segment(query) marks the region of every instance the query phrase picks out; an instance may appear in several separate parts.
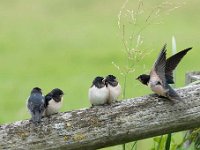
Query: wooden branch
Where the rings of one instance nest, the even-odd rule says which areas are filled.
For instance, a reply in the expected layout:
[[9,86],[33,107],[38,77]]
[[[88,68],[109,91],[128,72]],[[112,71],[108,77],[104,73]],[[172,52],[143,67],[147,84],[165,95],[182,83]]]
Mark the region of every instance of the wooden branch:
[[198,80],[200,80],[200,72],[194,71],[195,72],[190,72],[186,73],[185,78],[185,84],[187,85]]
[[[186,73],[185,78],[185,84],[187,85],[192,83],[192,84],[197,81],[200,81],[200,72],[197,72],[193,71],[195,72],[190,72]],[[193,131],[194,130],[190,130],[186,133],[186,137],[187,139],[188,137],[189,139],[185,141],[183,145],[185,149],[188,149],[190,146],[193,140],[193,139],[189,138],[190,137]]]
[[159,98],[154,95],[139,97],[125,100],[115,103],[110,106],[99,106],[97,107],[67,112],[54,115],[49,118],[42,119],[42,123],[40,125],[36,126],[26,120],[0,126],[0,149],[75,149],[95,149],[124,143],[169,133],[200,127],[200,84],[185,87],[177,90],[179,94],[185,103],[180,102],[173,104],[169,101],[165,99]]

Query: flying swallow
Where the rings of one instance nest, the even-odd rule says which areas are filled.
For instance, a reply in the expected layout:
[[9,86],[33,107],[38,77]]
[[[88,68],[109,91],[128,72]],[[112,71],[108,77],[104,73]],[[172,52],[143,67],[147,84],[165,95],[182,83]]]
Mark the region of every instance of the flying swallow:
[[143,74],[139,76],[138,76],[137,80],[139,80],[142,84],[150,86],[151,90],[158,94],[158,95],[166,97],[171,100],[181,100],[177,93],[168,85],[170,84],[174,84],[173,75],[173,71],[181,60],[187,53],[188,51],[192,49],[191,47],[183,50],[174,55],[167,59],[166,58],[166,44],[165,44],[160,53],[153,67],[150,72],[150,75]]
[[107,103],[109,96],[109,91],[107,87],[106,88],[105,79],[103,77],[99,77],[99,76],[95,78],[92,83],[91,87],[89,88],[88,95],[90,102],[92,105],[93,106],[98,105],[102,105]]
[[50,93],[49,92],[46,96],[45,94],[45,110],[44,114],[45,116],[49,116],[53,114],[58,113],[60,108],[61,108],[63,99],[64,92],[58,88],[53,89]]
[[42,96],[42,92],[40,88],[36,87],[32,89],[30,96],[28,99],[27,104],[28,109],[31,115],[31,121],[33,121],[33,123],[39,123],[41,120],[43,113],[45,109],[44,105],[45,105],[44,97]]
[[105,79],[105,81],[106,85],[109,90],[109,98],[107,103],[110,104],[115,101],[116,101],[119,96],[120,96],[121,92],[121,87],[118,81],[117,82],[117,78],[113,75],[108,75]]

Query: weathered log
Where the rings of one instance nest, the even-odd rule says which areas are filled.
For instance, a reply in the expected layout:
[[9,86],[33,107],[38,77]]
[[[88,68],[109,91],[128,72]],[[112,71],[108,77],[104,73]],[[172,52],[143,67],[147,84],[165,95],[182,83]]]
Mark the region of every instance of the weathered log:
[[190,72],[186,73],[185,78],[185,84],[187,85],[192,83],[193,82],[200,80],[200,72],[198,71],[193,71],[195,72]]
[[181,102],[173,103],[168,100],[158,97],[154,95],[150,95],[129,99],[114,103],[115,104],[104,106],[97,106],[90,108],[61,113],[53,115],[49,118],[43,118],[41,125],[35,125],[26,120],[0,126],[0,149],[88,149],[86,150],[106,147],[124,143],[169,133],[192,129],[200,126],[200,84],[196,85],[192,85],[176,90],[185,103]]
[[[196,81],[200,81],[200,72],[194,71],[195,72],[190,72],[186,73],[185,78],[185,83],[186,85],[196,83]],[[185,146],[183,147],[187,149],[188,147],[189,149],[189,147],[191,144],[193,140],[191,139],[189,139],[185,141],[183,145]],[[190,137],[193,131],[194,130],[189,130],[188,132],[187,130],[186,137],[184,138],[186,138]]]

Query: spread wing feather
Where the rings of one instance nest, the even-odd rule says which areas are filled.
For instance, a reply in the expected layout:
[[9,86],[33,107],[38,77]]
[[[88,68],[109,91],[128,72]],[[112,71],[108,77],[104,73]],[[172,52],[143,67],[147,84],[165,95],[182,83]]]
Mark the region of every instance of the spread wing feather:
[[161,80],[164,87],[165,87],[166,83],[165,71],[166,63],[166,43],[161,50],[161,51],[157,59],[154,64],[154,68],[152,69],[155,69],[156,74],[158,75]]
[[167,79],[169,84],[173,84],[174,83],[173,78],[173,71],[177,66],[181,60],[187,53],[188,51],[192,49],[192,47],[188,47],[190,48],[187,48],[170,57],[167,59],[166,64],[165,70],[166,76]]

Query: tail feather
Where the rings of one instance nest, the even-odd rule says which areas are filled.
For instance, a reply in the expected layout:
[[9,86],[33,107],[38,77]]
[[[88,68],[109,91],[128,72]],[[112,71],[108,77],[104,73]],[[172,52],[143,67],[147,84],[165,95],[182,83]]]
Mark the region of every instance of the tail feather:
[[32,120],[34,123],[38,123],[41,122],[42,115],[39,111],[35,111],[35,112],[32,116]]
[[166,94],[166,95],[170,100],[179,102],[180,101],[184,103],[183,99],[181,99],[181,97],[177,94],[175,90],[173,89],[168,85],[168,90]]

